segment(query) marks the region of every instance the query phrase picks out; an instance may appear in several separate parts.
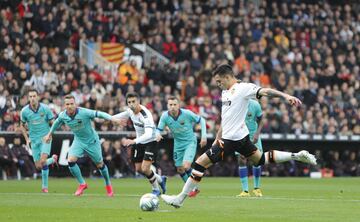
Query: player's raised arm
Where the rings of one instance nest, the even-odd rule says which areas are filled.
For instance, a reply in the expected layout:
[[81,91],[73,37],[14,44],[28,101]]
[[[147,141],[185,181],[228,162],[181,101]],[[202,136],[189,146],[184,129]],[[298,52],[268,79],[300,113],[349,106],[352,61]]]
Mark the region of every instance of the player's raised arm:
[[270,88],[261,88],[258,92],[258,94],[261,98],[261,96],[272,97],[278,97],[283,98],[288,101],[289,104],[295,106],[300,106],[302,103],[299,99],[295,97],[277,90]]
[[130,116],[128,110],[122,112],[112,116],[111,120],[112,122],[116,122],[118,124],[122,126],[126,126],[127,124],[127,122]]

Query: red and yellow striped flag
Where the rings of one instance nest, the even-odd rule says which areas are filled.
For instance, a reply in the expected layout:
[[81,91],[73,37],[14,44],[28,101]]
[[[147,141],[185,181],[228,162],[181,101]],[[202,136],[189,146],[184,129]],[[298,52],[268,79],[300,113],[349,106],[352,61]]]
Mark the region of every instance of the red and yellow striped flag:
[[125,47],[123,44],[117,43],[102,43],[100,49],[100,54],[109,62],[118,64],[122,62]]

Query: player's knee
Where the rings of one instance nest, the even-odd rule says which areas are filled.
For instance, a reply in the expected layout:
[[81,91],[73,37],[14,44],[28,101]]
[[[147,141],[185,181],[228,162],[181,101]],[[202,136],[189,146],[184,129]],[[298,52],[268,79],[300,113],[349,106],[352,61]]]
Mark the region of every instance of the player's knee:
[[97,162],[96,166],[99,170],[100,169],[104,167],[104,163],[102,162],[98,163]]
[[196,181],[200,182],[203,176],[206,169],[206,168],[202,166],[195,162],[194,167],[191,173],[191,178],[195,180]]
[[224,157],[224,149],[222,148],[218,145],[215,145],[213,146],[205,152],[208,157],[213,164],[217,162],[222,161]]
[[41,170],[42,168],[42,164],[40,162],[36,162],[35,165],[35,166],[37,170]]
[[265,164],[265,155],[263,152],[260,159],[257,164],[256,162],[254,165],[255,166],[257,166],[255,167],[260,166]]
[[41,167],[45,166],[46,164],[46,159],[41,159],[39,162]]
[[245,157],[241,156],[239,156],[238,159],[239,166],[246,166],[247,162],[247,159]]
[[144,174],[147,175],[151,172],[150,167],[151,166],[143,165],[142,165],[140,170],[142,171],[140,172]]

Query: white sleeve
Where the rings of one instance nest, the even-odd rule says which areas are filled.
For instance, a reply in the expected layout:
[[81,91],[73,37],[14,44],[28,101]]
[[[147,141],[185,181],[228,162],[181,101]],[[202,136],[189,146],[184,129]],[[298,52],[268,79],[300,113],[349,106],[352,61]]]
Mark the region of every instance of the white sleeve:
[[153,131],[154,129],[149,127],[145,127],[145,133],[141,136],[135,139],[135,142],[136,144],[141,143],[148,140],[152,137]]
[[127,110],[125,111],[124,111],[115,115],[113,115],[114,118],[119,119],[128,119],[130,116],[128,110]]
[[261,87],[258,86],[252,83],[240,83],[240,95],[242,95],[246,98],[251,99],[258,99],[259,97],[259,95],[258,94],[261,88]]

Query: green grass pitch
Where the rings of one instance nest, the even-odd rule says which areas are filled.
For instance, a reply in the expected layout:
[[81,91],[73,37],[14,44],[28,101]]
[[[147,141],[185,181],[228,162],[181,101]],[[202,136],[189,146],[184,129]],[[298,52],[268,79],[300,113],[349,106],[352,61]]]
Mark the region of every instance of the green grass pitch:
[[[40,221],[53,222],[57,221],[74,222],[90,222],[94,221],[109,222],[115,221],[120,222],[156,222],[160,221],[173,222],[195,222],[252,221],[256,222],[265,221],[297,221],[301,222],[308,221],[324,221],[329,222],[360,221],[360,178],[311,179],[307,178],[262,178],[262,188],[264,197],[239,198],[235,197],[240,191],[240,183],[238,178],[204,178],[200,186],[201,192],[198,197],[192,199],[188,198],[182,208],[178,209],[168,206],[161,200],[159,210],[155,212],[142,212],[138,206],[141,195],[150,191],[150,186],[146,179],[122,179],[112,180],[116,195],[112,198],[106,197],[103,181],[99,179],[87,179],[89,188],[82,197],[76,197],[72,195],[77,185],[74,179],[60,179],[50,178],[49,185],[49,194],[39,193],[41,180],[17,181],[0,181],[0,222],[22,221]],[[168,194],[176,194],[181,190],[183,183],[179,178],[168,178]],[[252,187],[253,180],[249,180],[249,187]]]

